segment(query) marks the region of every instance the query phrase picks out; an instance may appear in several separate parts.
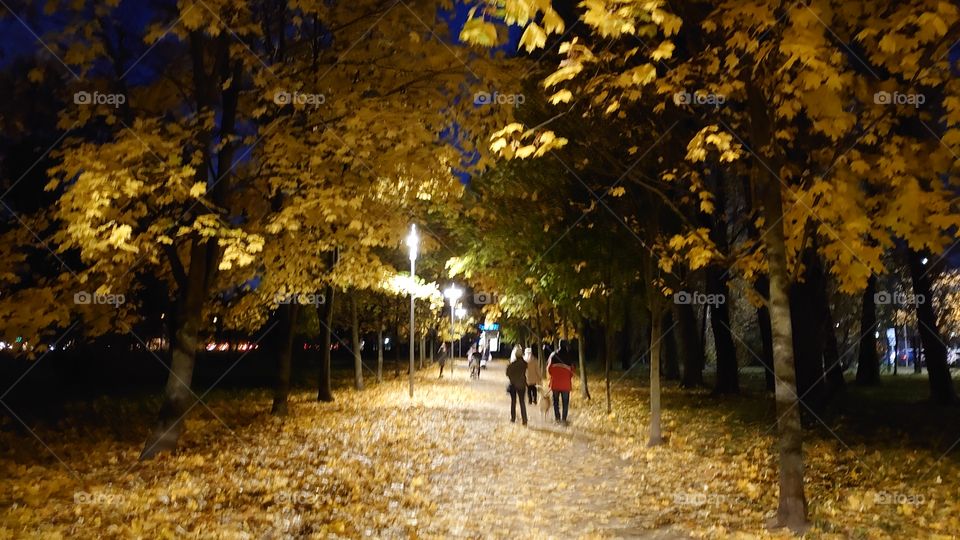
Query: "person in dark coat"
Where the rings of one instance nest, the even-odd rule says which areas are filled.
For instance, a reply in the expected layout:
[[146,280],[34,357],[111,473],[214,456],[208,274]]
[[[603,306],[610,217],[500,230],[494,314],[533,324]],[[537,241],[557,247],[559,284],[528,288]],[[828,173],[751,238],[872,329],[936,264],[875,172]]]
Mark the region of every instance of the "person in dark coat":
[[438,378],[442,378],[442,376],[447,358],[447,348],[446,343],[441,343],[441,344],[438,350],[437,361],[439,365],[439,374]]
[[526,426],[528,421],[526,405],[527,380],[526,382],[527,364],[523,357],[523,350],[521,346],[517,345],[513,351],[510,362],[506,369],[506,375],[509,380],[509,384],[507,389],[511,397],[511,422],[516,422],[516,408],[518,401],[520,406],[522,422]]

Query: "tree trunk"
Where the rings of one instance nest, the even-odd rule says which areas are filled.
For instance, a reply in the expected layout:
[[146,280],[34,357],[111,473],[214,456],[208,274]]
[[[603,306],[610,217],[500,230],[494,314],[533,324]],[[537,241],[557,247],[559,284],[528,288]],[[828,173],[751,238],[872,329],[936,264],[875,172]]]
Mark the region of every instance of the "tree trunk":
[[675,327],[673,310],[668,309],[664,311],[663,321],[660,332],[665,334],[663,338],[663,375],[665,380],[680,381],[680,370],[678,356],[678,333]]
[[150,459],[160,452],[171,451],[175,449],[184,427],[184,418],[195,403],[196,399],[191,387],[198,344],[198,335],[206,293],[207,261],[208,244],[206,240],[194,239],[191,247],[189,267],[186,286],[179,300],[178,313],[174,322],[176,328],[171,346],[171,360],[170,373],[165,387],[164,400],[160,410],[158,420],[139,456],[140,461]]
[[538,363],[542,374],[546,372],[546,361],[544,348],[545,342],[544,336],[545,332],[540,309],[538,306],[536,316],[537,348]]
[[400,374],[401,354],[401,346],[399,342],[400,337],[400,329],[399,324],[394,326],[394,349],[395,353],[394,366],[394,372],[395,378],[399,378]]
[[680,355],[683,362],[683,377],[681,385],[687,388],[703,386],[704,349],[699,334],[695,313],[691,304],[675,304],[674,307],[679,333]]
[[[843,373],[842,359],[839,355],[839,348],[836,336],[836,326],[833,318],[825,285],[820,289],[818,296],[819,307],[821,314],[821,330],[823,347],[822,358],[826,387],[827,396],[832,400],[837,394],[845,390],[846,384]],[[826,286],[826,278],[823,282]]]
[[917,353],[920,343],[917,343],[917,339],[915,337],[912,341],[913,345],[912,346],[915,352],[914,357],[914,374],[921,374],[922,372],[921,362],[919,356]]
[[377,382],[379,383],[383,381],[384,348],[383,327],[379,326],[377,331],[378,341],[378,345],[377,350],[378,354],[377,363]]
[[894,326],[894,345],[893,364],[892,368],[894,377],[898,374],[898,366],[900,354],[900,346],[902,342],[900,338],[898,329]]
[[767,178],[765,184],[764,210],[765,220],[770,228],[763,237],[766,248],[769,271],[769,301],[776,382],[775,388],[777,423],[779,439],[779,477],[780,495],[775,525],[788,527],[794,531],[804,531],[807,527],[807,506],[804,493],[803,474],[802,434],[796,380],[796,369],[793,352],[793,338],[788,273],[786,264],[785,241],[782,222],[783,216],[781,194],[778,179]]
[[581,381],[581,390],[585,399],[590,400],[591,398],[588,387],[588,384],[585,361],[586,363],[586,322],[581,319],[578,329],[578,356],[579,370]]
[[[756,309],[756,313],[761,342],[762,349],[760,357],[761,364],[764,368],[765,376],[765,386],[768,391],[774,391],[775,387],[772,334],[769,308],[765,304]],[[754,284],[754,288],[761,297],[765,299],[769,297],[769,279],[765,276],[760,276]]]
[[610,372],[612,367],[613,357],[615,353],[614,346],[615,333],[612,328],[611,318],[611,303],[609,295],[606,299],[606,316],[604,322],[604,356],[605,360],[604,364],[605,382],[606,404],[607,415],[612,413],[612,401]]
[[326,402],[330,402],[334,401],[331,382],[331,355],[332,331],[335,297],[335,290],[333,286],[327,286],[326,293],[325,302],[320,310],[321,320],[324,327],[322,333],[323,337],[319,375],[318,394],[317,401]]
[[707,292],[714,295],[719,302],[711,307],[711,326],[713,333],[717,358],[717,372],[714,393],[721,394],[734,394],[739,392],[738,370],[735,345],[731,334],[729,308],[726,300],[729,296],[728,287],[723,268],[712,266],[707,269]]
[[614,350],[612,342],[614,338],[613,333],[610,329],[609,323],[604,328],[605,337],[604,358],[605,394],[606,392],[606,410],[609,415],[612,411],[611,380],[610,374],[613,358]]
[[286,416],[288,412],[288,400],[291,384],[292,350],[295,333],[296,319],[299,305],[295,303],[281,305],[278,309],[281,329],[281,335],[278,340],[277,363],[277,370],[273,401],[271,413],[278,416]]
[[[184,417],[195,404],[196,397],[190,389],[194,369],[203,308],[210,285],[217,270],[220,250],[215,241],[195,238],[191,241],[189,270],[179,288],[178,315],[175,322],[174,340],[171,344],[171,367],[158,420],[141,453],[139,460],[151,459],[156,453],[174,450],[184,427]],[[208,195],[215,205],[223,205],[231,184],[229,177],[237,144],[232,138],[235,128],[240,85],[232,85],[224,89],[221,81],[239,77],[240,63],[231,63],[228,38],[224,33],[213,48],[201,31],[190,32],[189,42],[193,89],[198,115],[214,112],[219,97],[220,112],[219,135],[224,142],[216,158],[216,182]],[[209,130],[202,130],[196,142],[204,151],[203,160],[193,178],[205,182],[215,159],[208,149],[213,135]],[[216,66],[208,73],[204,52],[209,48],[216,49]]]
[[660,365],[660,351],[662,316],[658,309],[654,309],[651,314],[650,360],[650,392],[651,422],[648,446],[654,446],[662,443],[661,418]]
[[420,341],[419,345],[420,349],[419,354],[419,368],[422,370],[424,367],[424,363],[426,351],[426,336],[424,332],[420,336]]
[[360,390],[364,389],[363,376],[363,368],[360,344],[360,336],[356,292],[355,290],[351,296],[351,337],[354,361],[355,375],[355,389]]
[[947,362],[946,347],[941,337],[932,303],[933,298],[930,284],[929,273],[925,271],[921,255],[912,249],[909,249],[907,255],[916,302],[915,302],[919,336],[922,344],[927,368],[930,388],[930,397],[933,402],[940,405],[953,404],[956,400],[956,394]]
[[[729,297],[728,272],[726,268],[717,264],[706,267],[706,292],[714,297],[715,303],[706,305],[704,309],[710,309],[710,317],[716,354],[716,376],[713,394],[739,394],[739,377],[735,344],[731,333],[729,307],[727,301]],[[722,253],[729,252],[728,227],[726,218],[727,212],[727,185],[723,167],[716,166],[711,167],[706,179],[714,193],[714,200],[717,212],[700,212],[700,220],[707,229],[710,238]]]
[[876,385],[880,383],[880,376],[879,361],[876,348],[876,334],[877,328],[875,300],[876,288],[876,276],[871,274],[862,296],[862,306],[857,369],[856,376],[856,383],[860,385]]
[[[798,533],[804,532],[808,527],[806,502],[804,494],[804,468],[802,448],[802,433],[796,381],[796,369],[793,347],[793,332],[789,291],[790,287],[784,233],[781,182],[772,171],[780,170],[778,159],[774,159],[770,167],[755,162],[751,171],[754,187],[761,193],[762,213],[767,231],[762,235],[768,265],[769,291],[768,305],[771,323],[775,380],[775,393],[779,449],[779,502],[776,517],[771,524],[778,527],[785,526]],[[761,151],[769,147],[773,137],[767,109],[768,101],[757,85],[748,85],[748,96],[751,138],[753,145]]]
[[796,380],[799,399],[812,411],[819,414],[826,402],[826,388],[822,357],[823,343],[821,316],[817,300],[818,291],[822,284],[821,275],[818,269],[817,256],[813,248],[808,246],[803,251],[804,276],[802,281],[790,285],[790,301],[793,341],[794,362],[796,367]]

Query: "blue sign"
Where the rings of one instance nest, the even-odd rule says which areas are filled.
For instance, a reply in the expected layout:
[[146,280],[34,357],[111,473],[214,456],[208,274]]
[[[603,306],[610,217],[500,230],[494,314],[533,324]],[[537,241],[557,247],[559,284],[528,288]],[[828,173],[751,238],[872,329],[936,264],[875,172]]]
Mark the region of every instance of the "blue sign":
[[499,325],[498,323],[494,323],[488,324],[485,323],[483,324],[478,325],[480,330],[483,331],[494,331],[499,330]]

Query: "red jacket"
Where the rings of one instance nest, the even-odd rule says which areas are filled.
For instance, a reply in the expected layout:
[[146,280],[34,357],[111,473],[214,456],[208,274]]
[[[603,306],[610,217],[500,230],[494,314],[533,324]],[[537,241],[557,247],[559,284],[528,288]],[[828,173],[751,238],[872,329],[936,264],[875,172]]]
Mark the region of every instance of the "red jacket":
[[548,373],[550,377],[550,388],[555,391],[571,391],[572,387],[573,367],[569,365],[557,362],[553,362],[548,367]]

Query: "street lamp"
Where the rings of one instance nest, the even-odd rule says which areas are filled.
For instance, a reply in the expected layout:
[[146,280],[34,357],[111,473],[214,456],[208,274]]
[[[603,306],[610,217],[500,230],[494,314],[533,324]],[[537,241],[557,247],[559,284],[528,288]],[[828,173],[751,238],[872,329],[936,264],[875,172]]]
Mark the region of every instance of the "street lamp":
[[[466,314],[466,309],[459,304],[455,311],[455,314],[458,322],[462,321]],[[462,340],[458,338],[457,342],[460,348],[460,351],[462,355]]]
[[416,289],[415,264],[418,253],[419,237],[418,237],[415,225],[411,225],[411,229],[406,239],[406,243],[409,251],[411,283],[410,296],[410,316],[409,339],[409,395],[413,399],[414,387],[414,347],[415,325],[415,297]]
[[451,332],[450,348],[451,362],[451,377],[454,369],[453,352],[453,347],[454,323],[455,309],[457,302],[461,297],[464,291],[458,288],[454,283],[444,291],[444,295],[450,302]]

